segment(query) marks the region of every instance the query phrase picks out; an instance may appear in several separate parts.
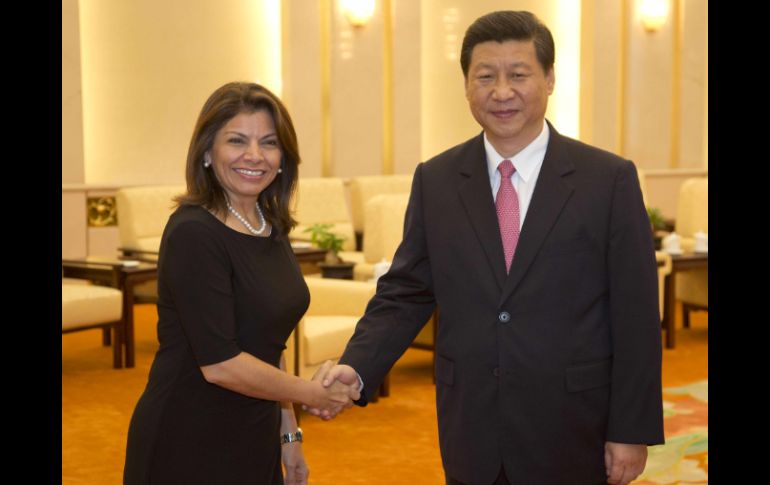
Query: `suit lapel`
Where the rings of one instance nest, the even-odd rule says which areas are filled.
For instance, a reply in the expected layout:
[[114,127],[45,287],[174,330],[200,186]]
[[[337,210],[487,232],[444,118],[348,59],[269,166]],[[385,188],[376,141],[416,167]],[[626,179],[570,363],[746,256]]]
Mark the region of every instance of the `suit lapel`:
[[506,278],[504,262],[504,257],[498,222],[488,174],[482,134],[469,142],[465,148],[465,152],[460,155],[460,170],[461,180],[458,191],[460,199],[466,211],[479,243],[483,249],[488,263],[499,288],[502,288]]
[[541,169],[525,219],[509,273],[505,281],[501,297],[501,304],[512,294],[525,275],[549,232],[557,220],[565,204],[570,197],[574,189],[563,177],[574,170],[574,165],[567,155],[563,139],[553,128],[549,122],[550,136],[548,145]]

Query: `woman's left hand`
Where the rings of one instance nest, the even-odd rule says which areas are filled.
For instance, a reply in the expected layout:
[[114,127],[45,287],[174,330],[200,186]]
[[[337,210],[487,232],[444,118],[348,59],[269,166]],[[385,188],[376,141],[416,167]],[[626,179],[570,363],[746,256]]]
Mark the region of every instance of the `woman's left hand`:
[[301,442],[290,442],[282,445],[282,461],[286,470],[285,481],[285,485],[307,485],[308,481],[309,471],[305,460]]

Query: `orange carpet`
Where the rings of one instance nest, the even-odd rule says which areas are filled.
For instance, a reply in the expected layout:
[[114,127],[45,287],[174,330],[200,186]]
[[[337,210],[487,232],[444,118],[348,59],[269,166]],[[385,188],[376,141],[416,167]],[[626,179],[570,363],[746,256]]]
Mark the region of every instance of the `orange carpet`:
[[[310,484],[444,484],[444,478],[438,447],[433,384],[431,374],[432,355],[430,351],[411,349],[398,362],[391,373],[391,396],[364,408],[352,408],[332,422],[323,422],[309,415],[303,415],[301,425],[305,433],[305,451],[311,472]],[[156,313],[154,305],[136,305],[136,367],[132,369],[112,370],[110,348],[102,347],[100,331],[94,330],[62,335],[62,484],[112,485],[121,483],[127,428],[133,408],[145,385],[150,365],[157,346],[155,334]],[[649,466],[637,484],[707,483],[708,456],[707,449],[707,403],[703,403],[703,392],[707,395],[708,317],[707,313],[693,313],[693,328],[677,331],[677,349],[664,350],[663,381],[666,404],[666,424],[667,446],[651,449]]]

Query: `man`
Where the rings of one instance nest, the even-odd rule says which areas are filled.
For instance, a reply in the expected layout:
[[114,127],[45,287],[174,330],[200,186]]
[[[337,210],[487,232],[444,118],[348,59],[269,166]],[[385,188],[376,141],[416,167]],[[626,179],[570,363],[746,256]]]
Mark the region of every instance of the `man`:
[[326,385],[336,378],[349,384],[360,378],[364,386],[361,404],[370,398],[391,366],[402,355],[437,306],[439,310],[435,372],[441,454],[448,484],[627,484],[643,471],[649,445],[662,443],[661,336],[653,239],[633,163],[561,135],[544,118],[548,97],[554,89],[554,47],[550,31],[531,13],[504,11],[481,16],[467,29],[460,56],[470,110],[484,132],[416,167],[402,241],[389,272],[380,279],[377,290],[337,366],[324,375]]

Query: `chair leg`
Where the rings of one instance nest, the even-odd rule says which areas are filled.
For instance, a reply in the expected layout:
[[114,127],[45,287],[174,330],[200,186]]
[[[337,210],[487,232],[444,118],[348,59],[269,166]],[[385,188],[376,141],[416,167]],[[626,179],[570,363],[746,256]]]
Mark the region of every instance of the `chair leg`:
[[106,327],[102,329],[102,336],[103,346],[107,346],[111,345],[111,328],[107,327]]
[[691,306],[687,304],[683,303],[682,302],[683,318],[683,327],[686,328],[690,328],[690,313],[692,310]]
[[117,369],[122,368],[123,366],[122,356],[123,352],[123,323],[122,321],[111,327],[114,333],[113,352],[113,367]]

